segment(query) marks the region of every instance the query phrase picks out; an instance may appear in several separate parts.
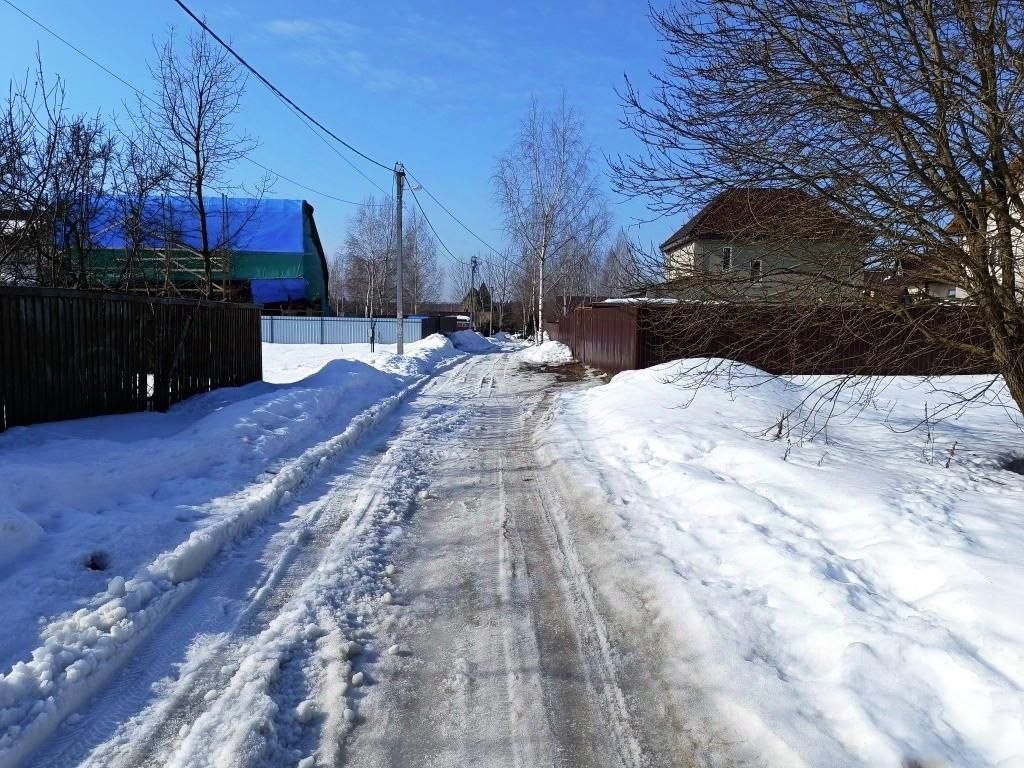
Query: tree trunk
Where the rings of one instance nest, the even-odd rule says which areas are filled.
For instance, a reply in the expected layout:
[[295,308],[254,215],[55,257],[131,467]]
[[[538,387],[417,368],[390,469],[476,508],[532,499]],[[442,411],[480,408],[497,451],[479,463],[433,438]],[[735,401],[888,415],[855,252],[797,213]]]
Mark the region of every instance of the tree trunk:
[[535,331],[535,335],[536,343],[543,343],[543,335],[544,289],[544,275],[546,258],[547,242],[547,232],[545,231],[541,243],[539,257],[537,307],[537,327]]
[[1007,386],[1009,393],[1021,411],[1024,412],[1024,355],[1019,354],[1019,350],[1024,349],[1024,327],[1017,334],[1006,334],[1003,328],[992,330],[992,335],[994,347],[994,358]]
[[204,268],[205,284],[203,292],[206,299],[212,298],[212,265],[209,244],[209,234],[206,220],[205,203],[201,178],[196,179],[197,208],[199,219],[201,242],[201,251]]

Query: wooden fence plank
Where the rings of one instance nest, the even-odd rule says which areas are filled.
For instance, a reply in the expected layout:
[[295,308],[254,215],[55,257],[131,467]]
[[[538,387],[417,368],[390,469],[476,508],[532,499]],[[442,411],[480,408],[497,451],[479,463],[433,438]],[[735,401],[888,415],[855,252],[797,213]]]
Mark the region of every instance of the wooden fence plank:
[[[237,386],[262,378],[260,311],[249,305],[141,297],[69,290],[0,287],[0,429],[46,421],[152,409],[163,410],[187,397],[223,386]],[[150,376],[154,376],[154,391],[150,393]]]

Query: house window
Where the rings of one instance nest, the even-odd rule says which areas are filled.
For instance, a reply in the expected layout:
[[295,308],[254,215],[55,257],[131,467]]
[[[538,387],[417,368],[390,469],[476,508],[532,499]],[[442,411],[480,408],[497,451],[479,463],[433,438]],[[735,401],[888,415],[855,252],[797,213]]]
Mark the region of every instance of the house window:
[[727,246],[722,248],[722,272],[729,271],[732,269],[733,261],[733,247]]
[[759,259],[753,259],[750,264],[750,271],[751,281],[758,282],[762,279],[763,271],[763,262]]
[[947,289],[947,297],[952,298],[956,298],[956,287],[952,287]]

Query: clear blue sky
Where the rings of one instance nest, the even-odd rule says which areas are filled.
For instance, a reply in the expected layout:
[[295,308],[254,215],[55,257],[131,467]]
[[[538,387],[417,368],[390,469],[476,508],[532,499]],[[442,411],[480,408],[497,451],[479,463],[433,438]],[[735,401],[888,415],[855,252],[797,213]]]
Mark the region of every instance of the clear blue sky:
[[[388,164],[401,159],[447,205],[485,239],[499,247],[503,241],[500,214],[494,202],[490,182],[495,159],[512,140],[532,92],[546,104],[555,104],[562,90],[584,118],[589,138],[598,153],[616,154],[636,148],[635,139],[620,127],[621,107],[615,92],[626,73],[639,84],[648,84],[648,71],[658,67],[662,47],[647,15],[647,3],[636,0],[518,0],[501,4],[464,0],[319,1],[314,0],[227,2],[192,0],[189,5],[292,98],[357,147]],[[146,63],[153,59],[153,39],[162,39],[173,24],[180,32],[192,31],[192,23],[171,0],[88,0],[12,0],[139,88],[151,89]],[[240,121],[260,143],[255,158],[295,179],[340,197],[358,200],[378,191],[330,151],[255,80],[250,82]],[[126,89],[0,2],[0,73],[20,77],[32,64],[37,42],[47,71],[65,77],[71,109],[108,115],[124,111],[121,103],[133,97]],[[315,206],[317,223],[329,255],[341,244],[351,209],[278,181],[273,196],[306,198]],[[483,248],[430,202],[422,200],[444,240],[461,257]],[[618,226],[650,217],[642,201],[620,202],[608,189]],[[644,242],[658,242],[680,223],[662,219],[639,230]],[[352,160],[384,189],[391,188],[388,175],[353,156]],[[240,181],[256,172],[250,165],[238,168]]]

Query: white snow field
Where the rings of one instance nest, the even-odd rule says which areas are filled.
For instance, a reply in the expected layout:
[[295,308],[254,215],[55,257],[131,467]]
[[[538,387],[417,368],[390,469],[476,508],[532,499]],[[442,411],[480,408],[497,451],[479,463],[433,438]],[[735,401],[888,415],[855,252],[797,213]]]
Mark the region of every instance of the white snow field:
[[[131,573],[114,552],[102,595],[86,596],[82,615],[69,611],[44,622],[45,643],[4,679],[4,745],[0,765],[128,767],[415,766],[562,767],[697,765],[674,684],[664,673],[664,651],[676,642],[650,625],[640,602],[606,599],[625,583],[622,573],[595,571],[591,555],[607,550],[604,537],[590,525],[594,510],[574,507],[574,497],[534,452],[537,426],[549,422],[559,389],[594,386],[596,379],[575,381],[522,364],[509,341],[461,337],[458,343],[487,351],[455,357],[444,341],[417,353],[422,363],[365,357],[381,375],[397,377],[390,394],[348,421],[327,419],[316,430],[321,442],[258,476],[256,485],[302,474],[301,481],[258,493],[278,499],[257,520],[248,514],[219,547],[201,548],[205,565],[179,556],[196,538],[183,531]],[[321,364],[323,351],[268,349],[267,370],[294,379]],[[248,489],[223,498],[196,531],[218,526],[236,502],[258,497]],[[380,412],[395,397],[405,397],[341,450],[340,443],[358,420]],[[305,390],[334,367],[356,366],[348,359],[275,391]],[[378,369],[433,367],[429,381]],[[358,391],[340,386],[335,407],[344,412]],[[290,467],[316,456],[297,474]],[[153,514],[167,514],[158,498]]]
[[[390,416],[398,405],[421,388],[433,374],[465,358],[439,335],[408,346],[405,358],[359,346],[264,345],[266,382],[195,397],[164,414],[132,414],[12,429],[0,436],[0,613],[4,622],[0,643],[0,766],[16,764],[112,676],[154,629],[202,582],[197,578],[228,546],[270,515],[286,515],[297,543],[317,529],[295,510],[296,496],[306,482]],[[288,633],[310,618],[289,615]]]
[[[607,386],[564,394],[543,438],[545,455],[607,514],[607,568],[637,575],[652,587],[644,597],[653,625],[669,626],[678,640],[669,658],[677,676],[699,692],[709,717],[753,764],[771,766],[894,766],[915,759],[942,766],[1024,767],[1024,477],[998,468],[1008,455],[1024,453],[1021,413],[993,397],[954,420],[907,432],[947,398],[919,379],[892,379],[861,411],[836,416],[826,431],[800,438],[796,425],[775,440],[781,414],[794,408],[823,380],[777,380],[749,368],[732,366],[739,390],[682,388],[705,363],[688,361],[615,376]],[[982,380],[961,376],[941,382],[944,389],[969,391]]]
[[[553,372],[528,361],[519,342],[464,333],[408,345],[406,358],[361,346],[264,345],[266,382],[197,397],[163,414],[139,414],[13,429],[0,437],[0,765],[42,768],[420,766],[561,767],[776,766],[875,768],[917,758],[945,766],[1024,767],[1024,560],[1024,477],[998,468],[1023,442],[1020,412],[989,402],[928,430],[907,431],[943,398],[918,380],[894,379],[855,418],[841,407],[826,432],[801,436],[798,419],[776,440],[772,425],[822,380],[776,380],[744,367],[741,389],[689,391],[668,381],[683,370],[672,365],[618,375],[607,385],[574,369]],[[946,388],[970,388],[980,379],[944,381]]]

